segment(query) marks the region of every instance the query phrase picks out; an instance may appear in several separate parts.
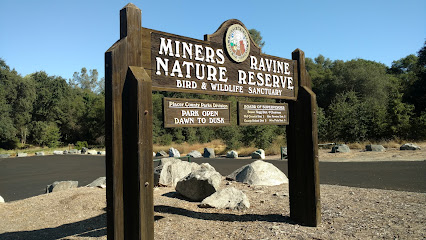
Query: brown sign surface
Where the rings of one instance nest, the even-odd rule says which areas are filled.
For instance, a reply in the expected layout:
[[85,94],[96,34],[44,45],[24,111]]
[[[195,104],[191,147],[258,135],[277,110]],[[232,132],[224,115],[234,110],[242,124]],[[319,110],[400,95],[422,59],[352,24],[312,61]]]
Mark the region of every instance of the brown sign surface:
[[[145,68],[149,70],[151,77],[153,90],[198,93],[220,95],[230,95],[284,99],[294,99],[297,86],[297,66],[296,61],[263,54],[260,49],[252,40],[243,24],[237,20],[231,20],[224,23],[214,34],[205,36],[205,41],[175,35],[148,29],[143,29],[144,54],[151,54],[150,63],[144,62]],[[146,43],[151,46],[148,53]]]
[[164,127],[188,127],[211,126],[226,126],[231,125],[230,120],[230,101],[217,101],[194,99],[164,98],[164,102],[163,106],[164,110]]
[[241,125],[289,125],[288,112],[288,103],[274,103],[252,102],[238,102],[238,124]]

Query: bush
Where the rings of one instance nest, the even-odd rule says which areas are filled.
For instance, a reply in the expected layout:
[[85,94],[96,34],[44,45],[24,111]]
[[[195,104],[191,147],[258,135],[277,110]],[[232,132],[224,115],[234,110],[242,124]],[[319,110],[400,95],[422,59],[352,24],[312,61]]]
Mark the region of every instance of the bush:
[[88,148],[88,144],[87,141],[77,141],[75,147],[77,148],[75,149],[81,150],[83,147]]

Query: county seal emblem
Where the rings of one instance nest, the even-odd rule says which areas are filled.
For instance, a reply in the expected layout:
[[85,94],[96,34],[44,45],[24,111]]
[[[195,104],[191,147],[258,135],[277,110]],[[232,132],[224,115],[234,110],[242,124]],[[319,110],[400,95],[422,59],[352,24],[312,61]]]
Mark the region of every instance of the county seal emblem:
[[248,57],[250,50],[250,38],[248,33],[246,29],[242,26],[238,24],[232,24],[228,29],[225,38],[225,42],[227,51],[229,56],[236,62],[242,62]]

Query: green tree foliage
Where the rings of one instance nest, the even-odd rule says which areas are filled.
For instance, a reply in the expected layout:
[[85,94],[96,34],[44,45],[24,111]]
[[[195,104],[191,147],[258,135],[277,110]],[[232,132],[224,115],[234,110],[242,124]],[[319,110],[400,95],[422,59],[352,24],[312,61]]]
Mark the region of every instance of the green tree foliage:
[[71,86],[76,87],[96,93],[103,93],[104,91],[104,77],[99,80],[98,79],[98,72],[96,69],[92,69],[88,72],[86,68],[84,66],[79,73],[74,71],[73,78],[69,80]]
[[265,44],[265,42],[264,42],[262,37],[259,31],[255,29],[249,29],[249,33],[254,42],[262,49]]
[[3,59],[0,59],[0,148],[11,148],[15,147],[16,142],[17,138],[17,130],[14,124],[13,117],[12,118],[13,110],[13,105],[11,104],[16,98],[15,88],[14,83],[17,82],[20,77],[16,71],[10,69]]
[[[318,108],[318,121],[319,137],[321,141],[336,141],[347,142],[401,138],[399,139],[422,140],[426,139],[426,50],[424,45],[416,55],[409,55],[393,62],[391,68],[376,62],[360,59],[356,59],[348,61],[332,60],[321,55],[313,59],[306,58],[306,66],[313,82],[313,90],[317,94]],[[15,148],[20,141],[23,145],[27,142],[40,145],[53,146],[63,143],[75,143],[79,141],[87,141],[88,145],[103,144],[105,137],[105,103],[103,87],[103,78],[99,79],[97,71],[83,68],[72,77],[68,82],[61,77],[49,75],[41,71],[23,77],[7,65],[4,60],[0,59],[0,148]],[[167,92],[153,92],[153,143],[168,145],[174,142],[206,142],[221,138],[229,148],[237,148],[245,145],[263,148],[267,148],[278,135],[285,135],[285,128],[280,126],[238,126],[236,122],[237,101],[258,101],[275,102],[269,99]],[[163,97],[184,98],[194,98],[231,101],[231,112],[232,126],[223,127],[164,128],[163,117]],[[264,45],[259,32],[252,29],[250,33],[255,42],[260,46]]]
[[32,128],[34,142],[42,146],[55,147],[57,147],[61,142],[60,143],[61,136],[60,131],[56,124],[53,122],[49,122],[37,121],[33,123]]

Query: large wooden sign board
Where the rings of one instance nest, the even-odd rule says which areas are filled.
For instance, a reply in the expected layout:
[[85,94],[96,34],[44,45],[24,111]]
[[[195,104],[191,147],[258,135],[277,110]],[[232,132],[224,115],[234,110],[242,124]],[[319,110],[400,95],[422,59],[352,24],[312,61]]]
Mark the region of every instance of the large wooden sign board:
[[[205,35],[204,41],[175,35],[141,27],[141,10],[132,4],[128,4],[120,12],[120,38],[105,54],[105,85],[106,99],[105,103],[106,133],[107,218],[107,239],[154,239],[153,171],[152,140],[152,90],[185,92],[206,94],[272,98],[281,104],[283,100],[289,101],[288,106],[284,104],[289,111],[281,114],[273,114],[278,118],[286,118],[289,124],[287,128],[290,211],[290,216],[295,222],[309,226],[318,226],[321,218],[320,206],[316,110],[316,98],[311,89],[310,79],[305,69],[304,53],[298,49],[293,52],[291,60],[263,54],[260,49],[252,40],[245,26],[239,21],[234,19],[224,22],[214,34]],[[184,114],[197,114],[205,110],[199,109],[183,113],[182,110],[165,113],[174,118]],[[213,110],[215,115],[226,114]]]

